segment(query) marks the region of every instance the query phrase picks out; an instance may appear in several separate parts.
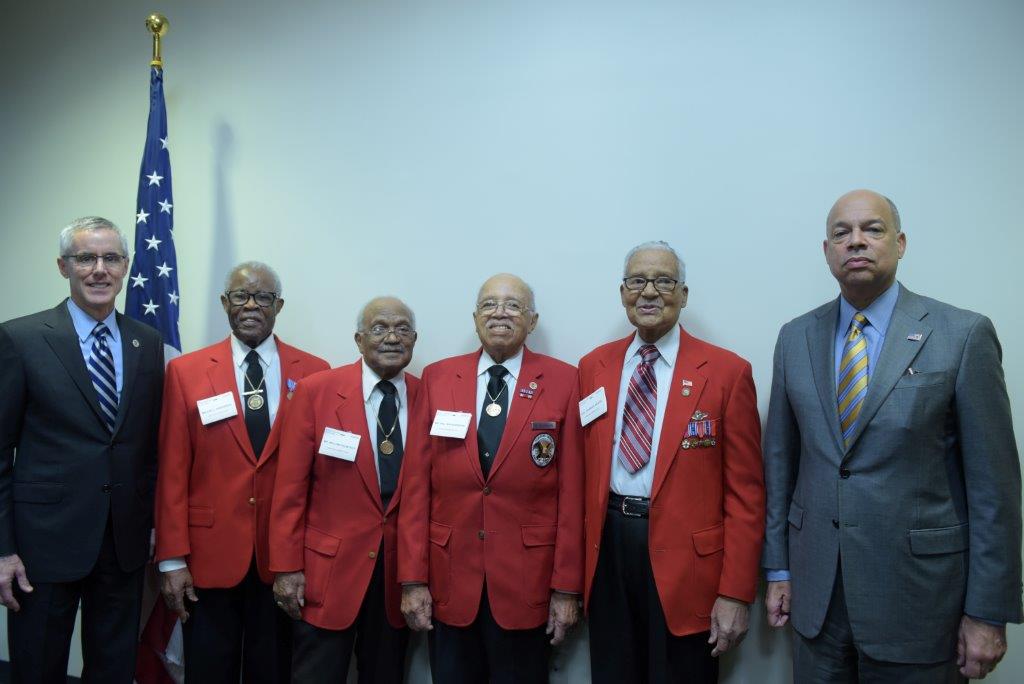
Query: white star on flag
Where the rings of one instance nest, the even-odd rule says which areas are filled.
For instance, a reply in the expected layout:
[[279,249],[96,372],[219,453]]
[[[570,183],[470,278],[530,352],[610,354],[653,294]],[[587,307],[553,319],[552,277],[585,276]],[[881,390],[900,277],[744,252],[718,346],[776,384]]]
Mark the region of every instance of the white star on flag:
[[170,277],[170,271],[173,269],[167,265],[166,261],[161,265],[157,266],[158,276],[166,277]]
[[137,224],[142,223],[146,223],[147,217],[150,215],[146,213],[144,209],[140,209],[137,215]]
[[131,277],[132,283],[132,287],[145,287],[145,284],[149,279],[143,276],[141,272],[136,275]]
[[173,205],[169,202],[165,200],[157,202],[161,208],[161,212],[171,214],[171,209]]
[[158,250],[158,246],[162,241],[153,236],[154,237],[148,238],[144,241],[147,243],[147,250],[149,249]]
[[161,144],[161,148],[163,149],[167,149],[167,139],[166,137],[164,138],[159,138]]
[[156,310],[160,305],[155,303],[151,300],[143,305],[145,309],[144,314],[151,314],[156,315]]
[[171,303],[177,306],[180,296],[174,292],[167,293]]
[[158,175],[155,169],[150,175],[145,177],[149,180],[149,186],[154,185],[160,186],[160,181],[163,180],[163,176]]

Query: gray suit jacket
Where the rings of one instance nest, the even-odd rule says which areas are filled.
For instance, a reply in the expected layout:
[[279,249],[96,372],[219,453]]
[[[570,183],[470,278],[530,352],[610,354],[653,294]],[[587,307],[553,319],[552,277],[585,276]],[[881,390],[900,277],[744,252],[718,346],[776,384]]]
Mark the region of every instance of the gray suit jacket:
[[767,523],[763,567],[790,569],[793,578],[791,621],[798,633],[810,638],[818,635],[826,614],[840,557],[850,621],[856,642],[873,659],[900,662],[940,662],[954,655],[959,619],[963,613],[994,621],[1021,622],[1021,476],[997,337],[987,317],[911,293],[900,285],[900,293],[849,449],[843,447],[835,397],[834,352],[838,299],[785,324],[778,338],[764,448],[767,495]]

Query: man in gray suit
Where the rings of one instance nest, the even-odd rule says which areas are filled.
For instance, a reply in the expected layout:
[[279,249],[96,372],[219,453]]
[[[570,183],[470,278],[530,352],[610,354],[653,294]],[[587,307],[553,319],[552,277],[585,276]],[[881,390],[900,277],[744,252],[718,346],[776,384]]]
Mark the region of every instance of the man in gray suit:
[[794,629],[794,680],[801,682],[847,682],[851,681],[940,682],[962,676],[983,677],[994,668],[1006,651],[1005,622],[1021,622],[1021,478],[998,342],[992,323],[983,316],[914,294],[895,281],[896,270],[907,244],[894,203],[877,193],[859,189],[840,197],[828,215],[824,253],[842,296],[784,325],[778,338],[764,448],[767,494],[767,528],[763,562],[769,581],[766,602],[769,624],[780,628],[792,617]]

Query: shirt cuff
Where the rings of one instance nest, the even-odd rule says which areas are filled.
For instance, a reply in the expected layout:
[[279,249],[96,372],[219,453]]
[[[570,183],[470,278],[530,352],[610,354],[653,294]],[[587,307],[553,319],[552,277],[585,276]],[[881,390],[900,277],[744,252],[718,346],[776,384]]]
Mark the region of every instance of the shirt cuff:
[[164,560],[158,563],[158,568],[160,572],[164,573],[187,568],[187,564],[185,561],[184,557],[177,557]]
[[765,568],[765,578],[767,582],[791,581],[791,573],[786,569],[771,569]]

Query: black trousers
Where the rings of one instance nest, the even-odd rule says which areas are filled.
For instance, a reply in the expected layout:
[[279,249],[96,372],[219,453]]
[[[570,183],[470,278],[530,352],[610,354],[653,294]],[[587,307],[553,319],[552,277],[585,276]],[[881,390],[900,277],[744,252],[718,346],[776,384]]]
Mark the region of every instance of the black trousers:
[[31,593],[21,592],[14,581],[15,596],[21,606],[18,612],[8,610],[8,643],[11,656],[12,682],[19,683],[66,684],[71,637],[80,601],[82,610],[81,641],[83,660],[82,682],[101,684],[131,684],[135,674],[143,581],[143,568],[127,572],[122,571],[117,561],[109,518],[96,563],[87,577],[72,582],[46,583],[33,581],[29,568],[29,579],[34,589]]
[[292,681],[296,684],[345,684],[354,649],[359,684],[402,684],[406,669],[406,654],[409,637],[408,627],[395,628],[388,622],[385,609],[384,561],[383,554],[379,553],[362,605],[353,625],[343,630],[324,629],[302,621],[293,622]]
[[245,577],[236,587],[215,589],[196,588],[198,602],[188,604],[190,618],[182,625],[186,684],[272,684],[289,682],[291,619],[276,606],[271,586],[262,583],[253,560]]
[[545,633],[546,625],[527,630],[507,630],[499,626],[491,613],[485,584],[478,613],[473,623],[465,627],[456,627],[434,620],[433,629],[428,634],[429,651],[432,679],[435,684],[543,684],[548,682],[550,648],[549,637]]
[[710,655],[712,646],[707,643],[709,632],[679,637],[672,635],[667,626],[651,568],[648,545],[648,519],[625,516],[610,509],[606,515],[599,556],[589,602],[589,623],[592,681],[596,684],[637,684],[677,682],[718,682],[718,660]]

